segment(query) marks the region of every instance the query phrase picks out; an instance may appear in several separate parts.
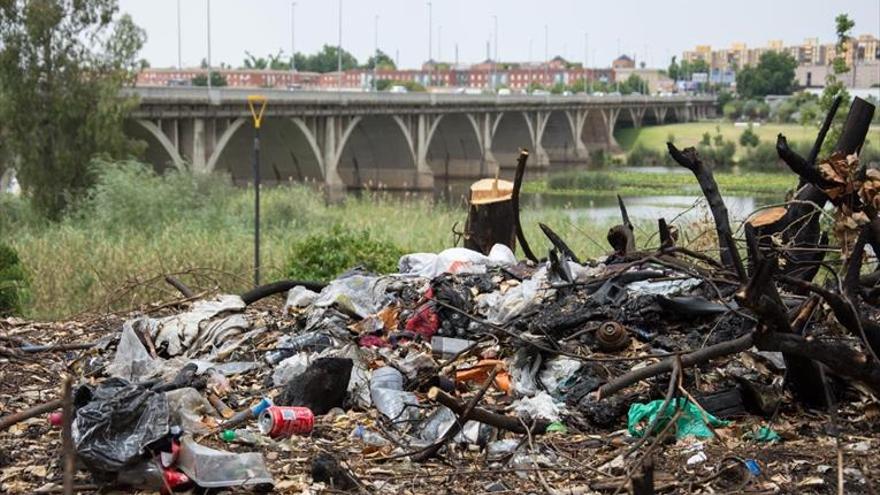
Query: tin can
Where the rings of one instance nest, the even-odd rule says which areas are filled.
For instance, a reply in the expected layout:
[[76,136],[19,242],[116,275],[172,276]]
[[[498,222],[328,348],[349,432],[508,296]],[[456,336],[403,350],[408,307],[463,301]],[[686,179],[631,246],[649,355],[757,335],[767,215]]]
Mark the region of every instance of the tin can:
[[303,407],[293,407],[271,406],[261,413],[259,420],[259,427],[261,432],[268,435],[272,438],[284,438],[289,437],[295,434],[307,434],[312,431],[314,424],[314,414],[310,409]]

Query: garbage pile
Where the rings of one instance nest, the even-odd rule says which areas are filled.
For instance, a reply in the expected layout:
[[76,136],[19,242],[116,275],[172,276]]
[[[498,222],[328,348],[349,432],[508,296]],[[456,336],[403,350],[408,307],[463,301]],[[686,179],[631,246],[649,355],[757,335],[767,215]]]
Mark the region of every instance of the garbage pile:
[[[693,151],[670,148],[672,157],[694,172],[708,199],[720,248],[720,259],[678,245],[675,227],[660,219],[654,248],[635,251],[634,231],[621,201],[622,224],[609,231],[610,255],[584,262],[547,226],[542,226],[554,248],[541,260],[518,260],[508,245],[496,244],[485,253],[463,248],[403,256],[397,274],[379,275],[355,269],[327,283],[272,284],[285,299],[256,301],[274,290],[184,300],[138,315],[45,325],[7,318],[0,326],[0,493],[59,493],[65,488],[82,493],[110,488],[162,492],[232,491],[426,493],[542,492],[553,493],[833,493],[873,493],[879,485],[880,369],[873,273],[859,279],[865,246],[871,244],[872,199],[833,204],[850,216],[867,211],[854,239],[843,248],[842,288],[813,281],[817,264],[804,258],[829,251],[828,242],[805,242],[798,232],[778,228],[790,210],[757,214],[746,222],[747,262],[742,261],[713,178]],[[834,158],[815,167],[859,167],[857,160]],[[58,400],[59,377],[72,376],[73,389]],[[801,186],[830,197],[828,182]],[[861,194],[865,179],[835,196]],[[872,171],[848,177],[874,177]]]

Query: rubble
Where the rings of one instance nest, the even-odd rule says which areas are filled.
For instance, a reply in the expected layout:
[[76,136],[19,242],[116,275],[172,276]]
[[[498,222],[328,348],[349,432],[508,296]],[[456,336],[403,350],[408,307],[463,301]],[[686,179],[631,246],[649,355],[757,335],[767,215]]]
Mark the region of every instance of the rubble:
[[[38,323],[8,318],[0,321],[0,493],[55,493],[63,490],[64,459],[76,454],[75,491],[85,492],[114,488],[158,491],[210,488],[276,492],[875,493],[880,484],[880,349],[875,273],[860,278],[866,246],[877,246],[874,169],[864,172],[853,154],[861,140],[849,137],[861,127],[850,123],[841,141],[856,148],[817,166],[793,154],[780,138],[779,154],[803,180],[797,196],[820,194],[842,213],[833,229],[846,237],[836,249],[842,262],[822,261],[829,250],[816,221],[790,232],[789,210],[801,208],[803,197],[769,218],[757,215],[744,225],[748,257],[741,254],[710,170],[703,166],[694,152],[669,146],[673,159],[694,172],[712,211],[721,250],[719,259],[677,245],[672,226],[660,219],[656,248],[636,251],[635,232],[621,203],[622,223],[609,233],[609,257],[583,262],[551,228],[542,226],[554,247],[544,260],[516,260],[510,246],[495,244],[487,254],[454,247],[441,253],[414,253],[400,259],[400,274],[378,275],[353,271],[327,283],[276,283],[240,296],[223,294],[196,299],[178,280],[185,298],[123,317],[109,316],[70,322]],[[76,382],[70,414],[57,415],[64,401],[59,376]],[[62,430],[71,427],[72,447],[62,450]],[[817,264],[829,273],[826,279],[817,278]]]

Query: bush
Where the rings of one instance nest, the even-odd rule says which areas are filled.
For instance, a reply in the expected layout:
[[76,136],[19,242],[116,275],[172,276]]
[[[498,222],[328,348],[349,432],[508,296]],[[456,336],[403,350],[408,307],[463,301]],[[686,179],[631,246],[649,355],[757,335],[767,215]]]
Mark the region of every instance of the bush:
[[722,112],[725,118],[731,121],[735,121],[740,115],[741,107],[737,105],[738,101],[732,101],[725,104],[722,108]]
[[329,231],[311,235],[295,243],[291,248],[286,264],[287,276],[293,280],[326,281],[331,280],[348,270],[360,265],[371,272],[386,273],[396,272],[399,258],[405,253],[402,249],[390,242],[374,239],[368,230],[346,231],[339,225],[335,225]]
[[739,141],[740,145],[747,148],[750,147],[754,148],[754,147],[758,146],[760,140],[757,134],[755,133],[751,124],[750,123],[740,136]]
[[551,175],[547,180],[547,184],[550,189],[567,190],[575,190],[579,189],[590,190],[609,190],[618,188],[618,183],[611,174],[603,172],[581,171],[577,171]]
[[626,164],[629,166],[656,166],[667,165],[669,164],[668,153],[663,153],[656,150],[647,148],[643,145],[639,144],[632,149],[626,159]]
[[30,290],[25,273],[17,253],[10,247],[4,244],[0,244],[0,316],[20,315],[23,307],[28,298]]
[[739,165],[753,170],[770,171],[779,167],[779,161],[778,154],[774,145],[767,142],[763,142],[749,149],[745,156],[740,159]]

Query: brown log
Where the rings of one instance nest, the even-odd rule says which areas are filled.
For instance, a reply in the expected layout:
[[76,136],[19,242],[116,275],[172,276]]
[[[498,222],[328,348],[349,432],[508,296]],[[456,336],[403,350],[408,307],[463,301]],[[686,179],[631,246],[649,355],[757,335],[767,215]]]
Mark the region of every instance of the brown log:
[[[475,407],[471,414],[470,419],[504,430],[519,434],[527,434],[529,431],[518,418],[495,413],[479,407]],[[464,402],[444,392],[438,388],[435,387],[429,390],[428,397],[460,415],[464,412],[465,406]],[[544,420],[537,420],[531,432],[533,434],[543,434],[551,422]]]
[[525,169],[529,154],[528,149],[521,149],[520,154],[518,158],[513,187],[513,191],[511,196],[512,206],[514,210],[516,234],[523,252],[526,258],[534,262],[538,262],[537,258],[532,251],[526,239],[524,231],[521,224],[520,213],[520,205],[519,201],[520,191],[524,178]]
[[494,244],[503,244],[514,250],[516,245],[516,216],[513,205],[512,196],[513,184],[508,181],[504,181],[497,179],[482,179],[471,186],[469,202],[470,206],[465,230],[464,247],[488,255]]
[[169,275],[166,275],[164,280],[175,288],[186,298],[191,298],[195,296],[195,292],[190,289],[189,287],[176,277]]
[[654,495],[655,491],[654,486],[654,469],[653,456],[649,456],[641,461],[640,472],[632,476],[632,491],[633,495]]
[[721,251],[721,258],[724,265],[733,270],[741,281],[745,281],[747,277],[740,255],[735,243],[730,225],[727,209],[710,168],[706,167],[700,159],[695,149],[691,147],[680,151],[671,142],[667,144],[671,157],[680,165],[689,170],[694,174],[709,205],[715,224]]

